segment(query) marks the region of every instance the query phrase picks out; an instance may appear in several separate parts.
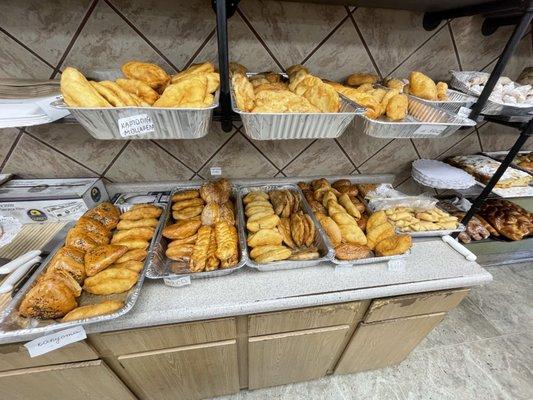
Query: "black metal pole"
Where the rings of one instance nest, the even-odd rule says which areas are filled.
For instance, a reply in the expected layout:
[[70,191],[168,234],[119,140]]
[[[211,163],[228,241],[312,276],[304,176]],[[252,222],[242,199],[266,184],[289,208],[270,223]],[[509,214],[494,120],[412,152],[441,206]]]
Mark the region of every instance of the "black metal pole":
[[[504,159],[501,164],[480,194],[476,199],[467,213],[466,213],[461,222],[466,225],[478,210],[502,176],[505,171],[509,166],[525,142],[533,133],[533,118],[527,124],[520,134],[517,140]],[[457,237],[457,234],[453,236]]]
[[227,11],[226,0],[216,0],[217,41],[218,45],[218,64],[220,76],[220,95],[219,102],[220,106],[221,124],[222,129],[226,132],[230,132],[232,129],[231,112],[231,103],[229,79],[229,55],[227,28]]
[[533,11],[531,8],[533,1],[530,0],[528,9],[523,15],[519,23],[515,28],[503,51],[490,75],[489,79],[485,85],[483,90],[477,101],[473,106],[470,115],[471,119],[476,120],[502,73],[509,60],[514,53],[520,41],[528,28],[533,16]]

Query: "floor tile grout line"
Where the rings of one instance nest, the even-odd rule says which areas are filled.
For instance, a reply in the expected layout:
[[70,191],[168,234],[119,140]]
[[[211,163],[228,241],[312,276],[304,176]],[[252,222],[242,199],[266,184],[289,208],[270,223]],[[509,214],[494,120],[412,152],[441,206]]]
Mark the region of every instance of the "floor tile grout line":
[[68,56],[70,52],[86,24],[90,17],[94,11],[99,1],[100,0],[93,0],[84,15],[73,36],[69,42],[56,66],[55,66],[52,74],[49,79],[54,79],[60,71],[61,67]]
[[151,142],[162,150],[173,158],[175,159],[193,173],[193,175],[197,172],[192,168],[187,165],[187,164],[182,161],[176,156],[174,155],[166,149],[155,140],[150,140]]
[[422,159],[422,158],[412,138],[409,139],[409,140],[411,143],[418,157],[418,159]]
[[481,139],[479,131],[477,127],[474,128],[474,129],[476,133],[479,145],[482,152],[484,151],[483,149],[483,145]]
[[334,141],[341,151],[347,158],[354,168],[357,169],[357,167],[355,163],[348,154],[346,150],[342,147],[338,140],[338,138],[334,138]]
[[71,156],[59,150],[43,140],[31,133],[23,129],[22,128],[23,133],[29,136],[40,143],[58,153],[79,165],[90,171],[100,177],[100,173],[85,165]]
[[247,135],[239,130],[239,132],[243,138],[249,142],[268,162],[277,170],[277,173],[282,172],[277,166],[277,165],[268,158],[252,141]]
[[17,136],[11,146],[4,159],[0,165],[0,170],[1,172],[7,163],[13,152],[20,141],[21,137],[22,137],[24,132],[23,130],[19,128]]
[[194,60],[207,45],[212,38],[216,35],[216,26],[209,34],[199,47],[185,64],[183,68],[184,69],[190,67]]
[[353,14],[355,11],[351,13],[350,13],[348,8],[345,9],[347,10],[352,23],[364,47],[366,52],[370,59],[370,60],[381,79],[385,78],[384,77],[379,67],[372,54],[368,45],[367,44],[363,34],[356,22]]
[[131,140],[127,140],[124,145],[119,151],[113,158],[108,165],[104,170],[102,174],[102,176],[105,176],[115,163],[116,161],[124,151],[129,144],[130,144]]
[[234,131],[227,140],[213,153],[200,167],[195,173],[200,176],[202,177],[202,175],[200,175],[200,171],[206,166],[207,166],[210,161],[219,153],[234,136],[239,132],[238,129],[235,129],[235,133]]
[[366,159],[356,167],[360,168],[362,166],[371,159],[377,154],[384,149],[396,139],[391,139],[388,143],[383,146],[376,151],[369,157]]
[[277,64],[281,71],[285,71],[285,67],[279,62],[264,40],[255,29],[244,13],[240,8],[237,8],[236,11],[237,13],[242,19],[245,24],[253,34],[267,52],[276,64]]
[[346,21],[349,17],[348,15],[344,17],[343,17],[341,21],[319,42],[317,46],[310,51],[302,60],[300,63],[302,65],[307,61],[331,38]]
[[[483,71],[488,68],[488,67],[499,59],[502,53],[500,53],[500,54],[491,60],[490,62],[480,69],[480,71]],[[520,39],[519,43],[521,43],[529,34],[533,34],[533,30],[530,31],[529,31]],[[515,55],[519,53],[515,52]]]
[[301,155],[311,147],[318,139],[314,139],[310,144],[305,147],[294,157],[286,164],[281,168],[282,173],[291,163],[292,163]]
[[156,46],[144,35],[140,29],[135,26],[133,22],[128,19],[110,0],[103,0],[119,17],[125,21],[127,25],[135,31],[139,37],[145,41],[160,57],[176,71],[179,71],[179,68]]
[[6,30],[4,28],[0,27],[0,32],[4,34],[18,45],[24,49],[29,52],[40,61],[47,65],[49,67],[53,70],[54,66],[37,53],[30,48],[21,41],[11,34]]
[[462,71],[463,69],[461,59],[459,54],[458,47],[456,42],[454,33],[453,32],[452,25],[450,21],[448,21],[448,24],[449,32],[452,42],[452,44],[454,51],[458,64],[460,70]]

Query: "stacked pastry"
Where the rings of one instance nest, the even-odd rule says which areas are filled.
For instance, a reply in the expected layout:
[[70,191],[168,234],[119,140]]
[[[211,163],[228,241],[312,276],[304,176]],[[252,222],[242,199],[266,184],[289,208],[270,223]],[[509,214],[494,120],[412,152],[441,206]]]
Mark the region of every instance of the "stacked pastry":
[[61,90],[65,103],[71,107],[147,107],[184,108],[206,108],[214,103],[214,94],[219,86],[220,79],[213,64],[208,62],[194,65],[172,76],[168,75],[162,68],[154,64],[135,61],[126,62],[121,68],[125,77],[113,81],[107,80],[98,82],[94,81],[88,81],[83,74],[73,67],[67,67],[63,72],[61,78]]
[[457,228],[459,224],[458,218],[436,207],[428,209],[418,209],[410,207],[399,207],[395,207],[385,210],[385,213],[392,224],[403,232],[413,232],[447,230],[452,230]]
[[494,227],[498,233],[507,238],[514,241],[522,239],[533,234],[533,213],[529,212],[517,204],[505,199],[487,199],[482,205],[479,212],[480,216],[488,221],[488,223]]
[[81,296],[83,290],[90,294],[105,295],[121,293],[130,289],[137,281],[147,254],[146,250],[153,235],[162,211],[160,208],[146,204],[136,205],[122,215],[113,204],[105,202],[86,212],[67,234],[65,245],[54,255],[45,272],[28,292],[19,307],[19,311],[22,316],[44,319],[54,319],[63,317],[62,321],[71,321],[111,313],[124,306],[122,301],[111,300],[79,307],[77,299]]
[[335,181],[332,187],[326,179],[322,178],[313,181],[309,184],[303,182],[299,183],[318,220],[321,224],[335,250],[336,257],[340,260],[353,260],[371,257],[373,250],[377,256],[387,256],[405,253],[411,246],[411,238],[407,235],[396,235],[394,228],[387,220],[385,213],[375,213],[367,219],[364,213],[364,205],[357,199],[358,189],[348,180]]
[[248,231],[247,245],[252,248],[249,256],[258,263],[265,263],[283,260],[311,260],[319,257],[319,253],[315,245],[316,229],[310,216],[304,213],[301,208],[301,200],[298,194],[290,190],[272,190],[267,193],[263,191],[252,191],[243,198],[247,220],[246,226]]
[[209,182],[201,186],[200,190],[185,190],[172,195],[172,216],[176,222],[164,228],[162,235],[170,240],[166,252],[166,256],[177,263],[170,264],[175,273],[186,267],[192,272],[212,271],[221,268],[232,268],[238,263],[239,259],[238,237],[235,225],[235,213],[233,203],[231,199],[231,185],[226,179],[221,179],[215,182]]
[[410,75],[409,80],[389,79],[384,82],[386,86],[392,89],[397,89],[406,93],[426,100],[435,101],[444,101],[448,100],[447,91],[449,86],[444,82],[440,81],[436,83],[429,77],[422,73],[414,70]]
[[[477,241],[486,239],[492,234],[490,228],[487,228],[488,223],[485,221],[482,222],[482,218],[475,216],[470,219],[471,220],[467,223],[465,231],[459,233],[458,238],[461,242],[465,243],[469,243],[473,241]],[[451,215],[458,218],[458,220],[462,220],[466,213],[458,209],[450,202],[445,200],[438,203],[439,208],[443,209]]]
[[246,112],[267,113],[289,113],[294,112],[303,113],[338,112],[340,108],[340,99],[337,92],[319,78],[310,74],[306,68],[300,65],[296,65],[287,69],[289,79],[285,79],[282,75],[270,72],[255,75],[248,79],[246,75],[246,68],[234,62],[231,66],[232,82],[236,104],[239,109]]
[[514,161],[515,164],[521,168],[531,173],[533,173],[533,152],[529,152],[529,153],[517,155],[517,156]]

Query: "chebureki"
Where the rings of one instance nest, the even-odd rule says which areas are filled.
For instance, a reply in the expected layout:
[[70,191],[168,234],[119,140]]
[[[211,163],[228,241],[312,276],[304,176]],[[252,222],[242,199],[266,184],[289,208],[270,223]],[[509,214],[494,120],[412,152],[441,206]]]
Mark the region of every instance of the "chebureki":
[[214,102],[214,93],[218,90],[220,83],[220,77],[213,64],[208,62],[194,65],[172,76],[155,64],[138,61],[131,61],[122,65],[121,69],[124,76],[114,81],[90,81],[79,71],[72,67],[67,67],[61,77],[60,87],[65,103],[70,107],[102,108],[113,107],[154,107],[177,108],[203,108],[211,106]]
[[[132,205],[129,212],[121,214],[117,207],[108,202],[104,202],[86,212],[67,234],[65,245],[56,252],[43,273],[24,297],[19,308],[20,315],[24,317],[43,319],[63,318],[61,322],[72,321],[112,313],[124,306],[122,300],[103,301],[78,307],[79,298],[83,299],[84,292],[96,295],[109,295],[123,293],[135,285],[144,266],[144,261],[148,254],[146,250],[154,234],[162,208],[147,204]],[[91,296],[90,301],[95,301]]]

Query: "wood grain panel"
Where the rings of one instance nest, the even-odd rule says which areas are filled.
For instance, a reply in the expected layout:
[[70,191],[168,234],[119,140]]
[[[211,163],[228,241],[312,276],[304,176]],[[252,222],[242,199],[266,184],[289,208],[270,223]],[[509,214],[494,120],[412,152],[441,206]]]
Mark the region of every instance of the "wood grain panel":
[[372,322],[418,315],[428,314],[449,311],[457,306],[469,292],[469,288],[456,289],[432,292],[412,294],[374,300],[371,304],[364,319],[365,322]]
[[361,323],[355,332],[340,360],[335,370],[335,374],[343,374],[382,368],[397,364],[404,360],[408,355],[433,328],[441,322],[445,313],[424,315],[372,323]]
[[362,301],[307,308],[280,311],[276,312],[253,315],[249,316],[249,336],[255,336],[309,329],[331,326],[351,324],[357,314],[364,313],[368,305],[368,301]]
[[14,400],[48,400],[52,399],[71,400],[101,400],[105,399],[122,400],[131,400],[136,399],[125,386],[101,360],[86,362],[31,368],[0,373],[0,398]]
[[235,393],[239,391],[239,384],[236,340],[224,341],[128,355],[119,357],[118,360],[130,378],[136,382],[141,391],[139,395],[142,399],[171,400],[201,399]]
[[325,376],[349,329],[348,325],[333,327],[255,337],[249,339],[249,388],[254,389],[315,379]]

